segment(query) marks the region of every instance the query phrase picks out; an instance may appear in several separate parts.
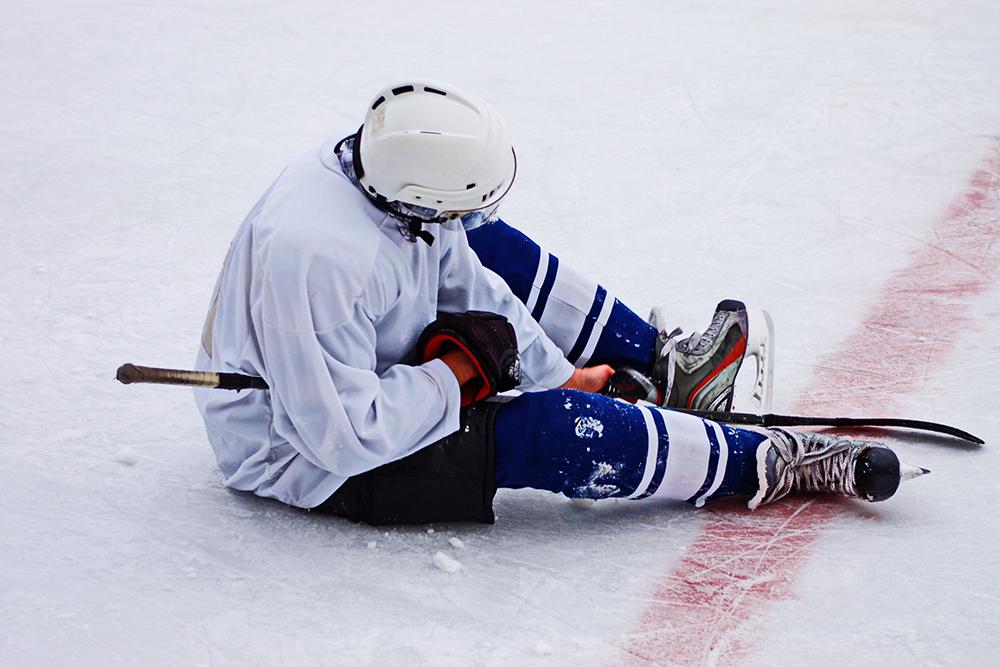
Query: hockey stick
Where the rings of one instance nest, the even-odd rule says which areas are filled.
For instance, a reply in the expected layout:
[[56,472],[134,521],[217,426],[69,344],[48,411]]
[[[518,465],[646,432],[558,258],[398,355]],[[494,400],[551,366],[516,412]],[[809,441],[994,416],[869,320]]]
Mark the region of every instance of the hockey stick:
[[672,410],[727,424],[756,425],[765,427],[784,426],[874,427],[891,427],[912,429],[949,435],[974,444],[983,445],[985,441],[965,431],[948,425],[926,421],[895,418],[810,417],[785,415],[722,412],[688,409],[671,408]]
[[[810,417],[783,415],[724,412],[671,408],[677,411],[726,424],[754,425],[766,427],[783,426],[879,427],[892,427],[912,429],[949,435],[977,445],[986,444],[983,440],[967,432],[951,426],[926,421],[892,418]],[[243,389],[269,389],[264,378],[236,373],[214,372],[153,368],[126,363],[119,367],[115,378],[124,384],[149,383],[206,387],[239,391]]]
[[130,363],[126,363],[119,367],[116,374],[116,379],[124,384],[141,383],[147,383],[194,386],[232,390],[239,391],[243,389],[267,389],[268,385],[263,378],[236,373],[212,372],[155,368],[135,365]]
[[[925,421],[895,418],[806,417],[765,413],[761,414],[674,408],[670,409],[722,423],[769,427],[780,426],[880,427],[892,427],[912,429],[948,435],[978,445],[986,444],[983,440],[967,432],[948,425]],[[656,404],[662,400],[661,394],[649,378],[631,368],[620,368],[611,376],[607,387],[600,393],[631,402],[642,400]]]

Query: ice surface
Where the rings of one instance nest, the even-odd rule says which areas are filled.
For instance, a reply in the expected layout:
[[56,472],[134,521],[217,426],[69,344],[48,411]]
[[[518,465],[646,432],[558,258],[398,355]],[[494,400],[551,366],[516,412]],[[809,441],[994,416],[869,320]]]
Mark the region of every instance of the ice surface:
[[[699,511],[683,505],[600,501],[584,512],[557,496],[531,491],[501,491],[494,526],[375,529],[295,510],[224,490],[188,390],[115,384],[114,369],[124,361],[183,367],[192,363],[215,277],[236,225],[283,166],[330,134],[356,129],[369,98],[387,81],[411,75],[454,81],[488,98],[507,116],[517,144],[520,171],[504,216],[644,314],[656,303],[688,330],[703,325],[718,299],[730,297],[769,308],[778,329],[775,411],[806,395],[829,396],[813,379],[827,354],[858,329],[873,295],[923,247],[949,252],[929,231],[966,189],[1000,132],[1000,6],[993,0],[698,3],[600,2],[409,3],[245,2],[131,3],[44,1],[7,6],[0,29],[0,347],[2,351],[4,464],[0,469],[0,664],[209,664],[621,664],[630,647],[661,631],[669,638],[657,661],[694,654],[693,663],[851,665],[862,655],[875,664],[991,664],[1000,649],[1000,542],[994,505],[999,494],[1000,288],[940,296],[969,306],[956,344],[909,360],[921,379],[912,391],[897,393],[892,376],[855,368],[859,393],[892,395],[901,415],[953,422],[987,439],[985,449],[954,446],[932,438],[890,439],[906,461],[933,469],[882,506],[848,504],[806,549],[737,583],[746,593],[787,581],[791,594],[756,609],[754,629],[739,624],[716,642],[684,624],[694,602],[657,597],[673,583],[669,579],[712,517],[731,517],[733,528],[704,569],[727,558],[762,564],[781,545],[800,539],[803,527],[754,543],[740,530],[756,521],[737,506]],[[448,534],[466,543],[458,576],[434,571],[430,555],[449,547]],[[868,331],[867,346],[891,345],[901,333],[890,325]],[[961,258],[973,278],[996,270],[979,256]],[[650,608],[669,610],[659,628],[640,625]],[[737,599],[717,610],[720,620],[741,611]],[[128,447],[140,464],[123,466],[118,455]],[[917,293],[936,288],[915,279]]]

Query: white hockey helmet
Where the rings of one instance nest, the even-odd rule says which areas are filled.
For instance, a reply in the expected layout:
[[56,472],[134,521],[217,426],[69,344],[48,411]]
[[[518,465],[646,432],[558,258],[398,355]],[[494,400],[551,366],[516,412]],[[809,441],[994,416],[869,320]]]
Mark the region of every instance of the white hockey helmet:
[[516,160],[505,121],[489,105],[453,86],[420,80],[402,82],[385,87],[370,104],[362,127],[357,134],[354,149],[356,175],[362,187],[380,203],[398,202],[424,210],[429,218],[442,219],[495,205],[510,189],[516,172]]

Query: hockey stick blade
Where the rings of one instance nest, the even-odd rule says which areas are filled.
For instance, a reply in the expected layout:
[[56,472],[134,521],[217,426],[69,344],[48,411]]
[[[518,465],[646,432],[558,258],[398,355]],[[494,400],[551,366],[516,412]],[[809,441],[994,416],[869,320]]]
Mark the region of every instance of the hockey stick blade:
[[948,435],[976,445],[984,445],[985,441],[978,437],[960,429],[948,425],[927,421],[896,418],[811,417],[787,415],[720,412],[687,409],[671,408],[676,411],[727,424],[756,425],[765,427],[784,426],[872,427],[903,428]]

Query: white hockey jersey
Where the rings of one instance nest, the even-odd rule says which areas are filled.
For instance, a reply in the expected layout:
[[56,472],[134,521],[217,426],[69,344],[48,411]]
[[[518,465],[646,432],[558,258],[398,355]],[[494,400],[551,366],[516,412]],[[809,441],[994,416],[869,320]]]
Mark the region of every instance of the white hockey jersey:
[[442,311],[486,310],[506,315],[517,332],[525,388],[554,388],[568,380],[574,368],[497,275],[483,267],[469,246],[461,222],[425,226],[437,238],[433,245],[405,240],[395,220],[373,206],[342,173],[332,139],[286,168],[254,207],[235,235],[218,281],[196,365],[200,369],[262,375],[271,389],[236,392],[198,388],[194,393],[226,485],[308,509],[326,500],[347,478],[408,455],[459,429],[459,384],[443,361],[413,364],[412,351],[420,332]]

